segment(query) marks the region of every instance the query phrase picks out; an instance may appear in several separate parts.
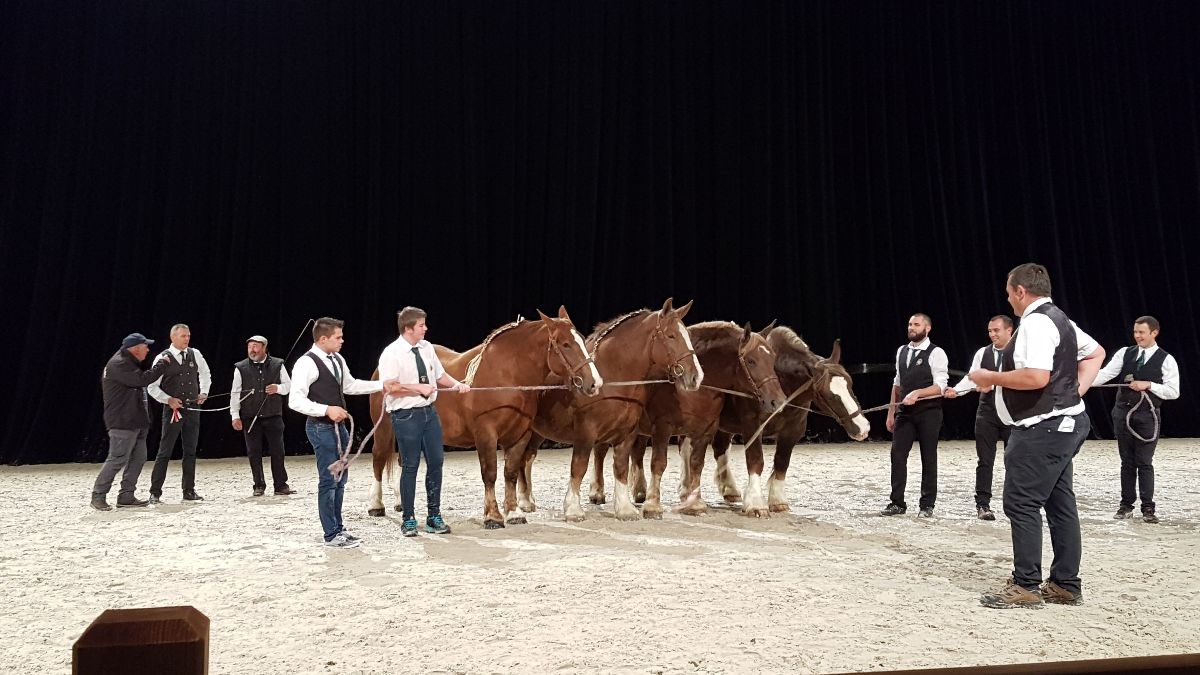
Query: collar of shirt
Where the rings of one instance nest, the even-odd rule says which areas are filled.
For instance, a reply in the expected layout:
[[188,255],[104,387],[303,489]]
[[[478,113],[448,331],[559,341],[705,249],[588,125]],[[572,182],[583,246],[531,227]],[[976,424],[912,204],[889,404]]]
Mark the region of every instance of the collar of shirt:
[[184,350],[177,349],[173,345],[168,348],[168,350],[177,360],[182,361],[182,355]]
[[1050,297],[1042,297],[1029,304],[1022,314],[1022,318],[1028,317],[1036,308],[1044,304],[1053,302]]
[[[1134,348],[1137,349],[1142,353],[1144,361],[1149,361],[1150,359],[1157,350],[1158,348],[1156,343],[1155,345],[1146,348],[1136,347]],[[1136,361],[1136,355],[1135,358]]]
[[906,346],[910,349],[914,349],[918,351],[924,350],[929,348],[930,344],[930,339],[927,337],[918,343],[913,343],[911,342]]

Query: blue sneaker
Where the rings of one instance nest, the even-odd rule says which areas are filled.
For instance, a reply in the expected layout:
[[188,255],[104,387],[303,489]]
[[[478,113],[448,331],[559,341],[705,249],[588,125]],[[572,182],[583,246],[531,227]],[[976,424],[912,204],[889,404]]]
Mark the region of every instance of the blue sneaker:
[[436,515],[428,516],[425,528],[428,533],[437,534],[447,534],[451,533],[451,529],[444,521],[441,515]]
[[409,518],[404,520],[401,529],[401,534],[406,537],[415,537],[418,533],[418,526],[415,518]]

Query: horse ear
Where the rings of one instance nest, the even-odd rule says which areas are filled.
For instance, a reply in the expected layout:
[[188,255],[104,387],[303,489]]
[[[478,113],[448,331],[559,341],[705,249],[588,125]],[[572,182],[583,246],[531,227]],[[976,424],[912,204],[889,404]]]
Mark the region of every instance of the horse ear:
[[840,339],[835,339],[835,340],[831,354],[826,360],[833,364],[839,364],[841,359],[841,348]]
[[673,310],[673,297],[668,297],[664,303],[661,312],[665,314]]
[[776,321],[774,318],[766,327],[762,329],[759,333],[764,339],[769,335],[776,325]]
[[571,322],[573,324],[565,308],[565,305],[560,305],[558,313],[558,317],[561,319],[564,319]]
[[690,310],[694,300],[691,300],[685,305],[677,310],[676,309],[677,319],[682,320]]
[[743,327],[743,332],[742,336],[740,340],[740,346],[744,346],[748,342],[751,337],[753,333],[750,322],[747,322]]
[[555,327],[552,319],[546,315],[538,308],[538,314],[540,318],[550,329],[554,329]]

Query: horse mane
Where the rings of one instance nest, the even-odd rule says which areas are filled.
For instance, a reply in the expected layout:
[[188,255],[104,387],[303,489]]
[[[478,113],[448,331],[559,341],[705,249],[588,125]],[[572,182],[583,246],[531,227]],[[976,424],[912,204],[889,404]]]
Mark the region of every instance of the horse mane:
[[479,367],[486,352],[487,348],[493,340],[501,334],[526,322],[523,317],[519,316],[515,321],[501,326],[490,333],[485,339],[481,346],[480,352],[469,362],[466,374],[464,381],[468,386],[472,386]]
[[776,354],[776,369],[792,375],[807,375],[810,371],[818,366],[821,358],[813,352],[800,336],[792,328],[785,326],[778,326],[771,331],[767,338],[768,343]]
[[723,321],[710,321],[696,324],[687,327],[692,339],[694,348],[697,353],[706,352],[717,349],[732,347],[733,351],[737,353],[744,329],[733,322]]
[[652,311],[646,308],[641,308],[617,317],[609,321],[597,324],[587,341],[590,353],[594,355],[598,349],[601,341],[610,333],[625,321],[631,317]]

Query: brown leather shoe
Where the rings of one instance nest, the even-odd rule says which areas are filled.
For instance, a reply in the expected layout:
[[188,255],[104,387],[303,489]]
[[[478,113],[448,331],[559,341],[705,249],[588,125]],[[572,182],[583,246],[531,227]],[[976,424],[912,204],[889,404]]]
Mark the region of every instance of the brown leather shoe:
[[1040,589],[1043,600],[1047,603],[1069,605],[1079,605],[1083,603],[1082,593],[1075,594],[1062,588],[1052,581],[1047,581],[1042,585]]
[[1031,591],[1010,581],[1003,589],[997,592],[985,594],[980,597],[981,604],[986,607],[1003,609],[1012,608],[1035,608],[1043,606],[1042,596],[1037,591]]
[[281,496],[295,494],[296,491],[286,486],[282,488],[274,490],[274,494]]

